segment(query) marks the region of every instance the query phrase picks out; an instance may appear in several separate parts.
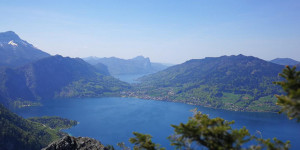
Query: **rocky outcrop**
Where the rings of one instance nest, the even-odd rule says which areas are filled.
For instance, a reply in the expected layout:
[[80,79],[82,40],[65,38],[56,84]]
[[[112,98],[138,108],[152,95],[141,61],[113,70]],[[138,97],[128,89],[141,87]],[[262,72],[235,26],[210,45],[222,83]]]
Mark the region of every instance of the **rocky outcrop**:
[[50,144],[45,148],[41,149],[44,150],[105,150],[104,145],[103,145],[98,141],[94,139],[86,137],[78,137],[66,136],[64,137],[58,141],[54,142]]

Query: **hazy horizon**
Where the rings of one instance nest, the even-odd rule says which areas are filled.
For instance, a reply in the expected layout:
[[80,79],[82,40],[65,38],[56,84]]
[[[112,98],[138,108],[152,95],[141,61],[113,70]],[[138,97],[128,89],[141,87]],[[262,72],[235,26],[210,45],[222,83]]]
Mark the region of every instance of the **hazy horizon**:
[[129,59],[141,55],[150,58],[154,62],[177,64],[192,59],[200,59],[206,57],[216,57],[226,55],[236,55],[240,54],[258,57],[265,60],[269,60],[277,58],[291,58],[299,61],[300,52],[299,48],[300,44],[300,2],[292,0],[284,1],[277,0],[273,1],[250,0],[238,1],[234,0],[220,1],[181,1],[177,0],[169,1],[141,1],[137,0],[123,1],[55,1],[23,1],[19,0],[13,1],[3,0],[0,9],[1,24],[0,32],[14,31],[23,39],[40,49],[52,55],[58,54],[63,56],[78,57],[87,57],[91,56],[102,57],[115,57]]

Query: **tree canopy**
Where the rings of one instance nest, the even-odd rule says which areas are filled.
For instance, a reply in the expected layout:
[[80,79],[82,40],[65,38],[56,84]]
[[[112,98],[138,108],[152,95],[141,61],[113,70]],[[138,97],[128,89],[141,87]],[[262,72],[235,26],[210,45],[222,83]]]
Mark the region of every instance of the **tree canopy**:
[[290,66],[286,66],[286,67],[283,71],[283,73],[278,74],[286,80],[282,81],[279,81],[274,83],[280,85],[286,93],[288,95],[276,95],[277,99],[278,99],[277,104],[278,105],[282,106],[280,113],[285,112],[283,113],[287,113],[287,116],[291,119],[292,119],[296,118],[299,123],[300,119],[300,71],[297,71],[295,66],[291,68]]

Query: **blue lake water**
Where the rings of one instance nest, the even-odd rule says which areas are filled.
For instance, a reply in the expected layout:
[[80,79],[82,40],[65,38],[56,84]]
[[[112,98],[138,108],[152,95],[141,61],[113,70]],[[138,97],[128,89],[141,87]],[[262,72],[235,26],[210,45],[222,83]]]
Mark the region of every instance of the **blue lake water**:
[[153,137],[153,141],[159,143],[168,149],[173,149],[166,138],[173,133],[173,129],[169,124],[174,124],[178,125],[181,122],[187,122],[188,118],[192,116],[192,112],[189,111],[197,107],[199,111],[207,114],[211,117],[221,117],[227,120],[235,120],[234,128],[241,128],[245,125],[253,134],[260,132],[263,138],[269,138],[276,137],[281,140],[290,140],[292,145],[292,149],[299,149],[300,145],[299,141],[300,137],[300,124],[295,121],[288,120],[286,116],[273,113],[260,113],[238,112],[218,110],[185,104],[150,100],[145,100],[133,98],[115,98],[94,98],[72,99],[53,100],[53,101],[44,103],[44,105],[40,107],[29,107],[15,110],[16,113],[26,118],[36,116],[59,116],[79,121],[79,125],[65,131],[74,136],[85,136],[94,138],[100,141],[105,145],[110,144],[116,147],[116,143],[124,141],[128,145],[128,139],[132,137],[132,132],[134,131],[151,134]]
[[115,75],[114,77],[122,81],[130,83],[138,83],[139,81],[137,79],[143,76],[147,75],[149,74],[136,74],[134,75]]

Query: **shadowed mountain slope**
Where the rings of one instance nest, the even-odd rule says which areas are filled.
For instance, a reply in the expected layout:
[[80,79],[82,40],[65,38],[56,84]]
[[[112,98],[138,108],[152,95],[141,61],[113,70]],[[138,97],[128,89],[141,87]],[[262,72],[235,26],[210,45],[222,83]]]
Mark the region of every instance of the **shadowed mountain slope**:
[[11,103],[15,101],[37,101],[43,99],[49,99],[61,97],[84,97],[101,96],[104,94],[116,92],[124,88],[129,88],[128,84],[120,81],[106,74],[102,74],[106,70],[97,69],[79,58],[72,58],[56,55],[39,60],[16,69],[4,68],[0,69],[0,96],[3,97],[2,102],[5,103]]

